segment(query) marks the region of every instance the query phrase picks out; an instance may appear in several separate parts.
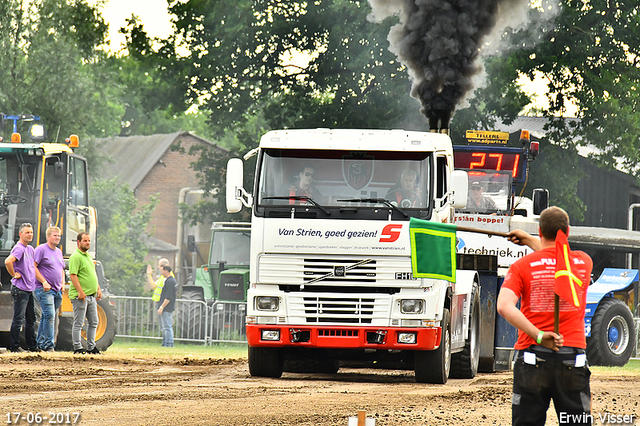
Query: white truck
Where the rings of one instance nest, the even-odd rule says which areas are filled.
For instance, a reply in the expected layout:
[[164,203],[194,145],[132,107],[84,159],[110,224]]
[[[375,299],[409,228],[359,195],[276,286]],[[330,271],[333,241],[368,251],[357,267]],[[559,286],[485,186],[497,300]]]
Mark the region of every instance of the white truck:
[[478,370],[481,314],[479,274],[472,268],[457,271],[455,283],[437,279],[413,278],[408,224],[411,217],[443,223],[454,223],[454,207],[465,207],[468,181],[466,172],[454,171],[452,144],[448,134],[387,130],[343,130],[316,129],[270,131],[260,140],[253,192],[249,194],[243,186],[243,163],[241,159],[230,159],[227,171],[227,210],[238,213],[244,206],[252,208],[251,235],[250,287],[248,291],[246,326],[250,375],[280,378],[284,370],[337,372],[341,361],[413,366],[417,382],[445,383],[449,376],[473,378]]
[[[484,139],[492,142],[474,145],[454,146],[454,168],[468,172],[470,186],[479,185],[482,197],[490,197],[493,203],[488,209],[489,202],[479,206],[472,202],[456,212],[455,221],[457,225],[506,233],[516,228],[535,234],[538,229],[538,214],[548,205],[548,195],[545,189],[533,189],[533,201],[516,195],[515,184],[525,184],[527,180],[528,162],[535,158],[538,148],[531,142],[527,131],[521,131],[520,140],[523,148],[507,147],[508,133],[485,131],[467,131],[468,141]],[[638,312],[638,270],[633,270],[629,261],[626,269],[606,268],[587,290],[587,302],[585,318],[585,334],[587,338],[587,353],[590,364],[613,366],[625,365],[636,347],[636,333],[632,311]],[[503,238],[498,238],[476,233],[458,232],[457,253],[496,256],[498,269],[498,288],[501,284],[509,266],[518,259],[531,252],[529,248],[515,245]],[[592,249],[637,252],[640,245],[640,232],[626,230],[572,226],[568,237],[573,249]],[[510,364],[517,331],[498,315],[495,319],[494,356],[494,369],[506,369]],[[481,299],[481,305],[495,305],[495,293],[485,286]],[[483,344],[481,354],[481,360],[492,349]],[[490,322],[491,312],[487,310],[482,318]]]

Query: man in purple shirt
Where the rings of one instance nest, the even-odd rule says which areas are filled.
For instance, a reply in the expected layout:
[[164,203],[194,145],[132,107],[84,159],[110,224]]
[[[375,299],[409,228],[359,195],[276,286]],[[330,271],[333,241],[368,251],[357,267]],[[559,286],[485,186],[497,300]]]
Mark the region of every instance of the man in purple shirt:
[[64,260],[61,250],[57,247],[61,239],[61,230],[57,227],[49,227],[46,232],[47,242],[38,246],[35,250],[35,264],[36,284],[34,295],[40,304],[42,313],[37,335],[37,345],[40,350],[49,352],[54,351],[55,323],[55,315],[62,302],[62,286],[64,282]]
[[33,229],[31,224],[23,223],[19,229],[19,240],[13,248],[10,254],[5,261],[5,265],[8,272],[12,277],[11,293],[14,304],[14,312],[12,324],[10,330],[10,352],[21,352],[25,351],[20,346],[20,331],[26,321],[25,332],[25,339],[30,351],[38,351],[35,335],[35,328],[36,316],[34,308],[34,298],[32,293],[35,288],[35,277],[34,248],[28,244],[33,240]]

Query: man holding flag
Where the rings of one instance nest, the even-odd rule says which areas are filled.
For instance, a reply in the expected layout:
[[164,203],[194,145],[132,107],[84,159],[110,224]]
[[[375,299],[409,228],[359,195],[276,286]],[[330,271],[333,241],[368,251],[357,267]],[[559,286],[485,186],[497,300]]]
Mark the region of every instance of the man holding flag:
[[[565,211],[557,207],[550,207],[541,213],[539,223],[540,240],[522,231],[510,232],[510,240],[521,245],[527,244],[536,251],[520,259],[511,266],[502,285],[497,302],[498,313],[519,329],[515,359],[512,404],[512,425],[544,425],[549,404],[553,400],[560,425],[590,425],[594,422],[591,413],[591,396],[589,384],[590,371],[586,362],[586,341],[584,331],[584,320],[587,290],[592,269],[592,259],[582,251],[571,251],[568,246],[569,218]],[[516,306],[520,299],[520,309]]]

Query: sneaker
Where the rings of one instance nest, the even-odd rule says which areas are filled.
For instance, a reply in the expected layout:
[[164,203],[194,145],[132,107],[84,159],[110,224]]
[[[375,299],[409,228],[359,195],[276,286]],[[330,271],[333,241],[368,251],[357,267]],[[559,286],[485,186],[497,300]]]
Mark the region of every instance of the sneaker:
[[75,351],[74,349],[74,354],[86,354],[86,351],[83,349],[76,349]]
[[49,347],[49,348],[42,350],[45,352],[55,352],[55,351],[54,347]]
[[42,352],[42,348],[41,350],[39,347],[35,347],[33,348],[29,348],[28,351],[31,352]]
[[102,353],[96,348],[98,347],[94,347],[93,349],[87,351],[87,353],[92,354],[97,354],[95,355]]
[[18,348],[9,348],[10,352],[18,353],[25,352],[27,351],[21,347],[16,347]]

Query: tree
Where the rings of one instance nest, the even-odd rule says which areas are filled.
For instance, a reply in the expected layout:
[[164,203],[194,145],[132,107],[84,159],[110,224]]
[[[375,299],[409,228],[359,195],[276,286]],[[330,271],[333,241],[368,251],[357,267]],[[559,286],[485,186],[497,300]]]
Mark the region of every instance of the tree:
[[107,26],[95,7],[88,4],[87,0],[71,0],[63,2],[55,0],[36,0],[30,1],[8,0],[0,3],[0,100],[0,111],[13,114],[29,113],[39,115],[48,127],[51,140],[62,140],[73,132],[84,137],[95,129],[103,129],[107,132],[111,131],[113,123],[117,124],[117,110],[109,101],[109,85],[97,84],[99,77],[97,64],[104,55],[99,48],[104,44]]
[[110,288],[111,292],[118,295],[142,295],[146,264],[144,259],[148,252],[146,242],[147,235],[145,230],[158,201],[157,197],[151,198],[149,203],[140,205],[128,185],[121,185],[114,179],[95,181],[92,186],[92,196],[93,202],[98,211],[98,255],[104,267],[106,277],[111,281]]
[[[418,114],[418,104],[408,96],[410,85],[402,67],[387,49],[386,35],[392,20],[382,25],[367,22],[369,7],[366,1],[328,0],[313,2],[283,2],[272,0],[257,2],[248,0],[234,1],[170,1],[170,12],[174,14],[175,35],[159,42],[161,47],[153,51],[152,44],[137,27],[128,29],[131,55],[157,69],[167,69],[171,63],[172,75],[166,80],[179,86],[186,85],[187,104],[205,106],[211,113],[211,124],[219,136],[227,130],[236,129],[263,110],[268,127],[390,127],[425,128],[426,123]],[[185,56],[177,55],[179,51],[188,52]]]
[[[638,108],[638,88],[640,84],[640,45],[638,41],[640,34],[639,6],[636,2],[599,0],[593,0],[586,3],[580,0],[570,0],[561,3],[549,2],[543,6],[554,6],[532,10],[534,24],[527,29],[514,33],[512,39],[519,49],[512,51],[511,58],[522,73],[531,77],[538,72],[548,81],[549,117],[562,115],[568,102],[572,102],[577,106],[579,121],[568,125],[562,120],[552,120],[549,127],[551,131],[550,137],[564,147],[590,144],[600,149],[593,157],[610,167],[616,166],[616,158],[622,159],[622,165],[633,173],[638,174],[640,118],[636,112]],[[539,33],[538,24],[544,20],[544,15],[557,13],[553,25]],[[540,35],[540,42],[535,45],[530,41],[534,35]]]
[[[151,42],[139,27],[129,27],[127,31],[131,56],[144,63],[145,69],[164,70],[171,64],[172,73],[167,79],[164,73],[156,73],[155,77],[164,77],[167,84],[186,85],[186,103],[199,106],[210,113],[211,129],[223,146],[241,154],[257,146],[261,133],[272,128],[313,127],[342,127],[426,129],[426,120],[419,115],[419,103],[409,97],[410,82],[404,68],[387,49],[386,35],[393,20],[377,25],[366,20],[370,9],[366,1],[324,0],[314,2],[248,1],[170,1],[170,10],[174,15],[175,35],[159,42],[160,48],[154,50]],[[206,148],[202,149],[193,167],[200,174],[202,187],[212,194],[223,188],[226,159]],[[203,220],[203,213],[215,211],[217,219],[225,216],[222,201],[219,196],[212,204],[202,203],[183,213],[191,220]],[[179,51],[188,53],[184,56],[177,55]]]

